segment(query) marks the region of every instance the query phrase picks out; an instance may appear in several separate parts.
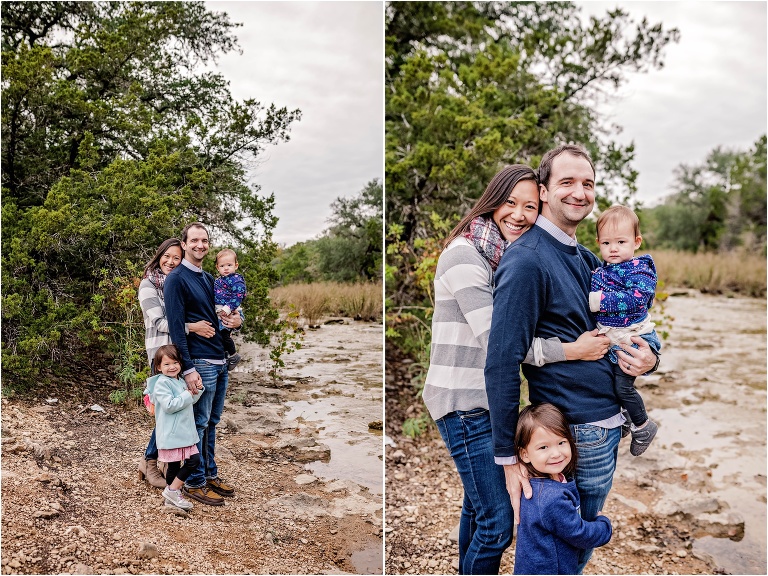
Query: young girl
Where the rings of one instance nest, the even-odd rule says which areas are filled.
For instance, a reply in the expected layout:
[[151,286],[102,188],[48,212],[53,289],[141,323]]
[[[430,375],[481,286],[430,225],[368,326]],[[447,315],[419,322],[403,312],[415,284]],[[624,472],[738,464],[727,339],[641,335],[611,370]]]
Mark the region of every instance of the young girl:
[[[193,396],[187,389],[185,381],[179,377],[181,369],[180,354],[176,346],[172,344],[162,346],[155,352],[154,365],[160,373],[148,379],[144,393],[149,395],[155,407],[156,427],[156,438],[158,449],[158,459],[162,462],[167,462],[166,485],[163,494],[166,506],[189,510],[194,505],[182,495],[181,489],[186,479],[199,466],[199,454],[196,445],[198,438],[192,405],[200,399],[203,394],[197,393]],[[198,390],[203,388],[200,382]]]
[[520,522],[517,537],[514,574],[577,574],[579,550],[594,548],[608,543],[612,535],[612,527],[609,519],[601,514],[592,522],[582,520],[579,512],[580,498],[573,478],[577,462],[576,446],[564,416],[553,404],[528,405],[520,412],[515,439],[518,459],[523,462],[530,478],[533,494],[531,499],[521,498]]

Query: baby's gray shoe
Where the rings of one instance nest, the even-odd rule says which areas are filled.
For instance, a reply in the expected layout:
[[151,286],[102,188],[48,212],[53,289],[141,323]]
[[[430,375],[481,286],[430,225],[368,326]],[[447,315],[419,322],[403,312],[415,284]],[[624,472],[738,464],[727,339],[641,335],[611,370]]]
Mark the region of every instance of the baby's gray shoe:
[[634,456],[639,456],[646,450],[654,438],[658,430],[656,423],[649,419],[646,425],[641,428],[637,428],[632,425],[631,431],[632,439],[630,447],[630,453]]
[[227,369],[228,371],[232,371],[240,361],[242,359],[241,358],[240,354],[236,353],[232,355],[227,359]]
[[630,434],[631,428],[631,422],[629,414],[626,410],[622,409],[621,414],[624,416],[625,420],[621,427],[621,438],[624,438]]

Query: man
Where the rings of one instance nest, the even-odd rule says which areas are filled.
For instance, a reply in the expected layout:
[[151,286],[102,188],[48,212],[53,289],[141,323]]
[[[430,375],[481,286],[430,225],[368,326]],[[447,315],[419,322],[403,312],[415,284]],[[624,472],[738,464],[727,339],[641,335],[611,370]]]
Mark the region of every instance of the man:
[[[519,519],[521,489],[529,499],[532,493],[524,468],[516,463],[514,442],[520,394],[520,368],[535,336],[545,338],[557,337],[564,342],[574,342],[582,333],[595,327],[588,300],[591,273],[599,264],[598,259],[574,239],[577,226],[593,209],[595,197],[595,177],[594,166],[587,152],[579,146],[564,145],[545,153],[539,169],[541,212],[534,226],[506,251],[496,272],[492,323],[485,372],[496,463],[503,465],[517,524]],[[532,403],[550,402],[558,407],[569,421],[578,449],[577,485],[581,501],[581,516],[587,520],[594,520],[601,509],[611,487],[624,418],[614,391],[610,361],[606,357],[597,361],[569,361],[538,366],[523,364],[523,371],[529,383],[529,396]],[[641,338],[631,338],[640,347],[628,353],[619,351],[622,370],[634,377],[656,368],[657,356]],[[593,550],[584,550],[580,558],[579,574],[587,562]]]
[[[224,348],[214,303],[213,277],[201,269],[202,263],[209,250],[209,234],[204,225],[197,221],[183,228],[181,242],[185,259],[167,276],[164,287],[164,296],[171,340],[180,349],[182,360],[182,373],[191,393],[200,380],[203,385],[203,396],[194,406],[195,421],[199,439],[197,446],[201,456],[199,468],[187,479],[183,491],[188,497],[204,504],[219,506],[224,504],[224,496],[234,496],[234,489],[220,480],[215,460],[215,431],[222,414],[228,381],[228,374]],[[193,333],[185,334],[185,324],[200,321],[207,320],[216,331],[213,337],[205,338]],[[236,312],[222,321],[228,329],[240,327],[242,320]]]

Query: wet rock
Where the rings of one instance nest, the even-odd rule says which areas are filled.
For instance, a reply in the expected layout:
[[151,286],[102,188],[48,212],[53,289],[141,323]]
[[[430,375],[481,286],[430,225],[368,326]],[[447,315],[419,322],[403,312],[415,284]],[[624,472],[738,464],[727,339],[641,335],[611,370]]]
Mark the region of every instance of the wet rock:
[[696,518],[697,523],[702,530],[708,535],[719,537],[726,537],[732,540],[739,541],[744,537],[744,531],[745,525],[744,518],[737,512],[729,511],[724,513],[714,514],[702,514]]
[[682,498],[671,497],[668,496],[661,500],[654,506],[654,510],[657,515],[664,516],[672,516],[676,514],[681,514],[695,517],[702,513],[717,512],[723,505],[715,498],[707,496],[702,497]]
[[307,474],[300,474],[295,478],[295,482],[300,485],[306,485],[311,484],[317,481],[317,478],[311,475]]
[[142,542],[139,547],[138,554],[139,558],[149,559],[158,557],[159,553],[156,545],[152,543],[148,542]]
[[645,513],[647,510],[647,506],[641,502],[623,496],[617,492],[614,491],[611,495],[611,497],[622,503],[622,504],[636,512],[641,513]]
[[308,436],[302,436],[300,437],[285,437],[277,441],[273,446],[273,448],[289,452],[295,462],[299,462],[303,463],[317,461],[330,461],[331,451],[327,445],[319,443],[313,438]]

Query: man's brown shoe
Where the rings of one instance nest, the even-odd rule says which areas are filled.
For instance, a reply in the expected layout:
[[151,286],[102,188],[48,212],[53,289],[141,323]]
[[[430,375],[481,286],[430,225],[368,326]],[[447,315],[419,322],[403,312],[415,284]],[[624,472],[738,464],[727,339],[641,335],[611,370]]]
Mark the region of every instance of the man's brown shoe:
[[208,486],[204,486],[195,488],[189,488],[185,486],[182,489],[183,494],[189,498],[208,505],[216,506],[220,506],[224,505],[224,499],[217,494],[209,490]]
[[235,491],[233,487],[230,486],[223,482],[219,477],[215,479],[207,479],[207,487],[214,492],[219,495],[227,497],[234,496]]

